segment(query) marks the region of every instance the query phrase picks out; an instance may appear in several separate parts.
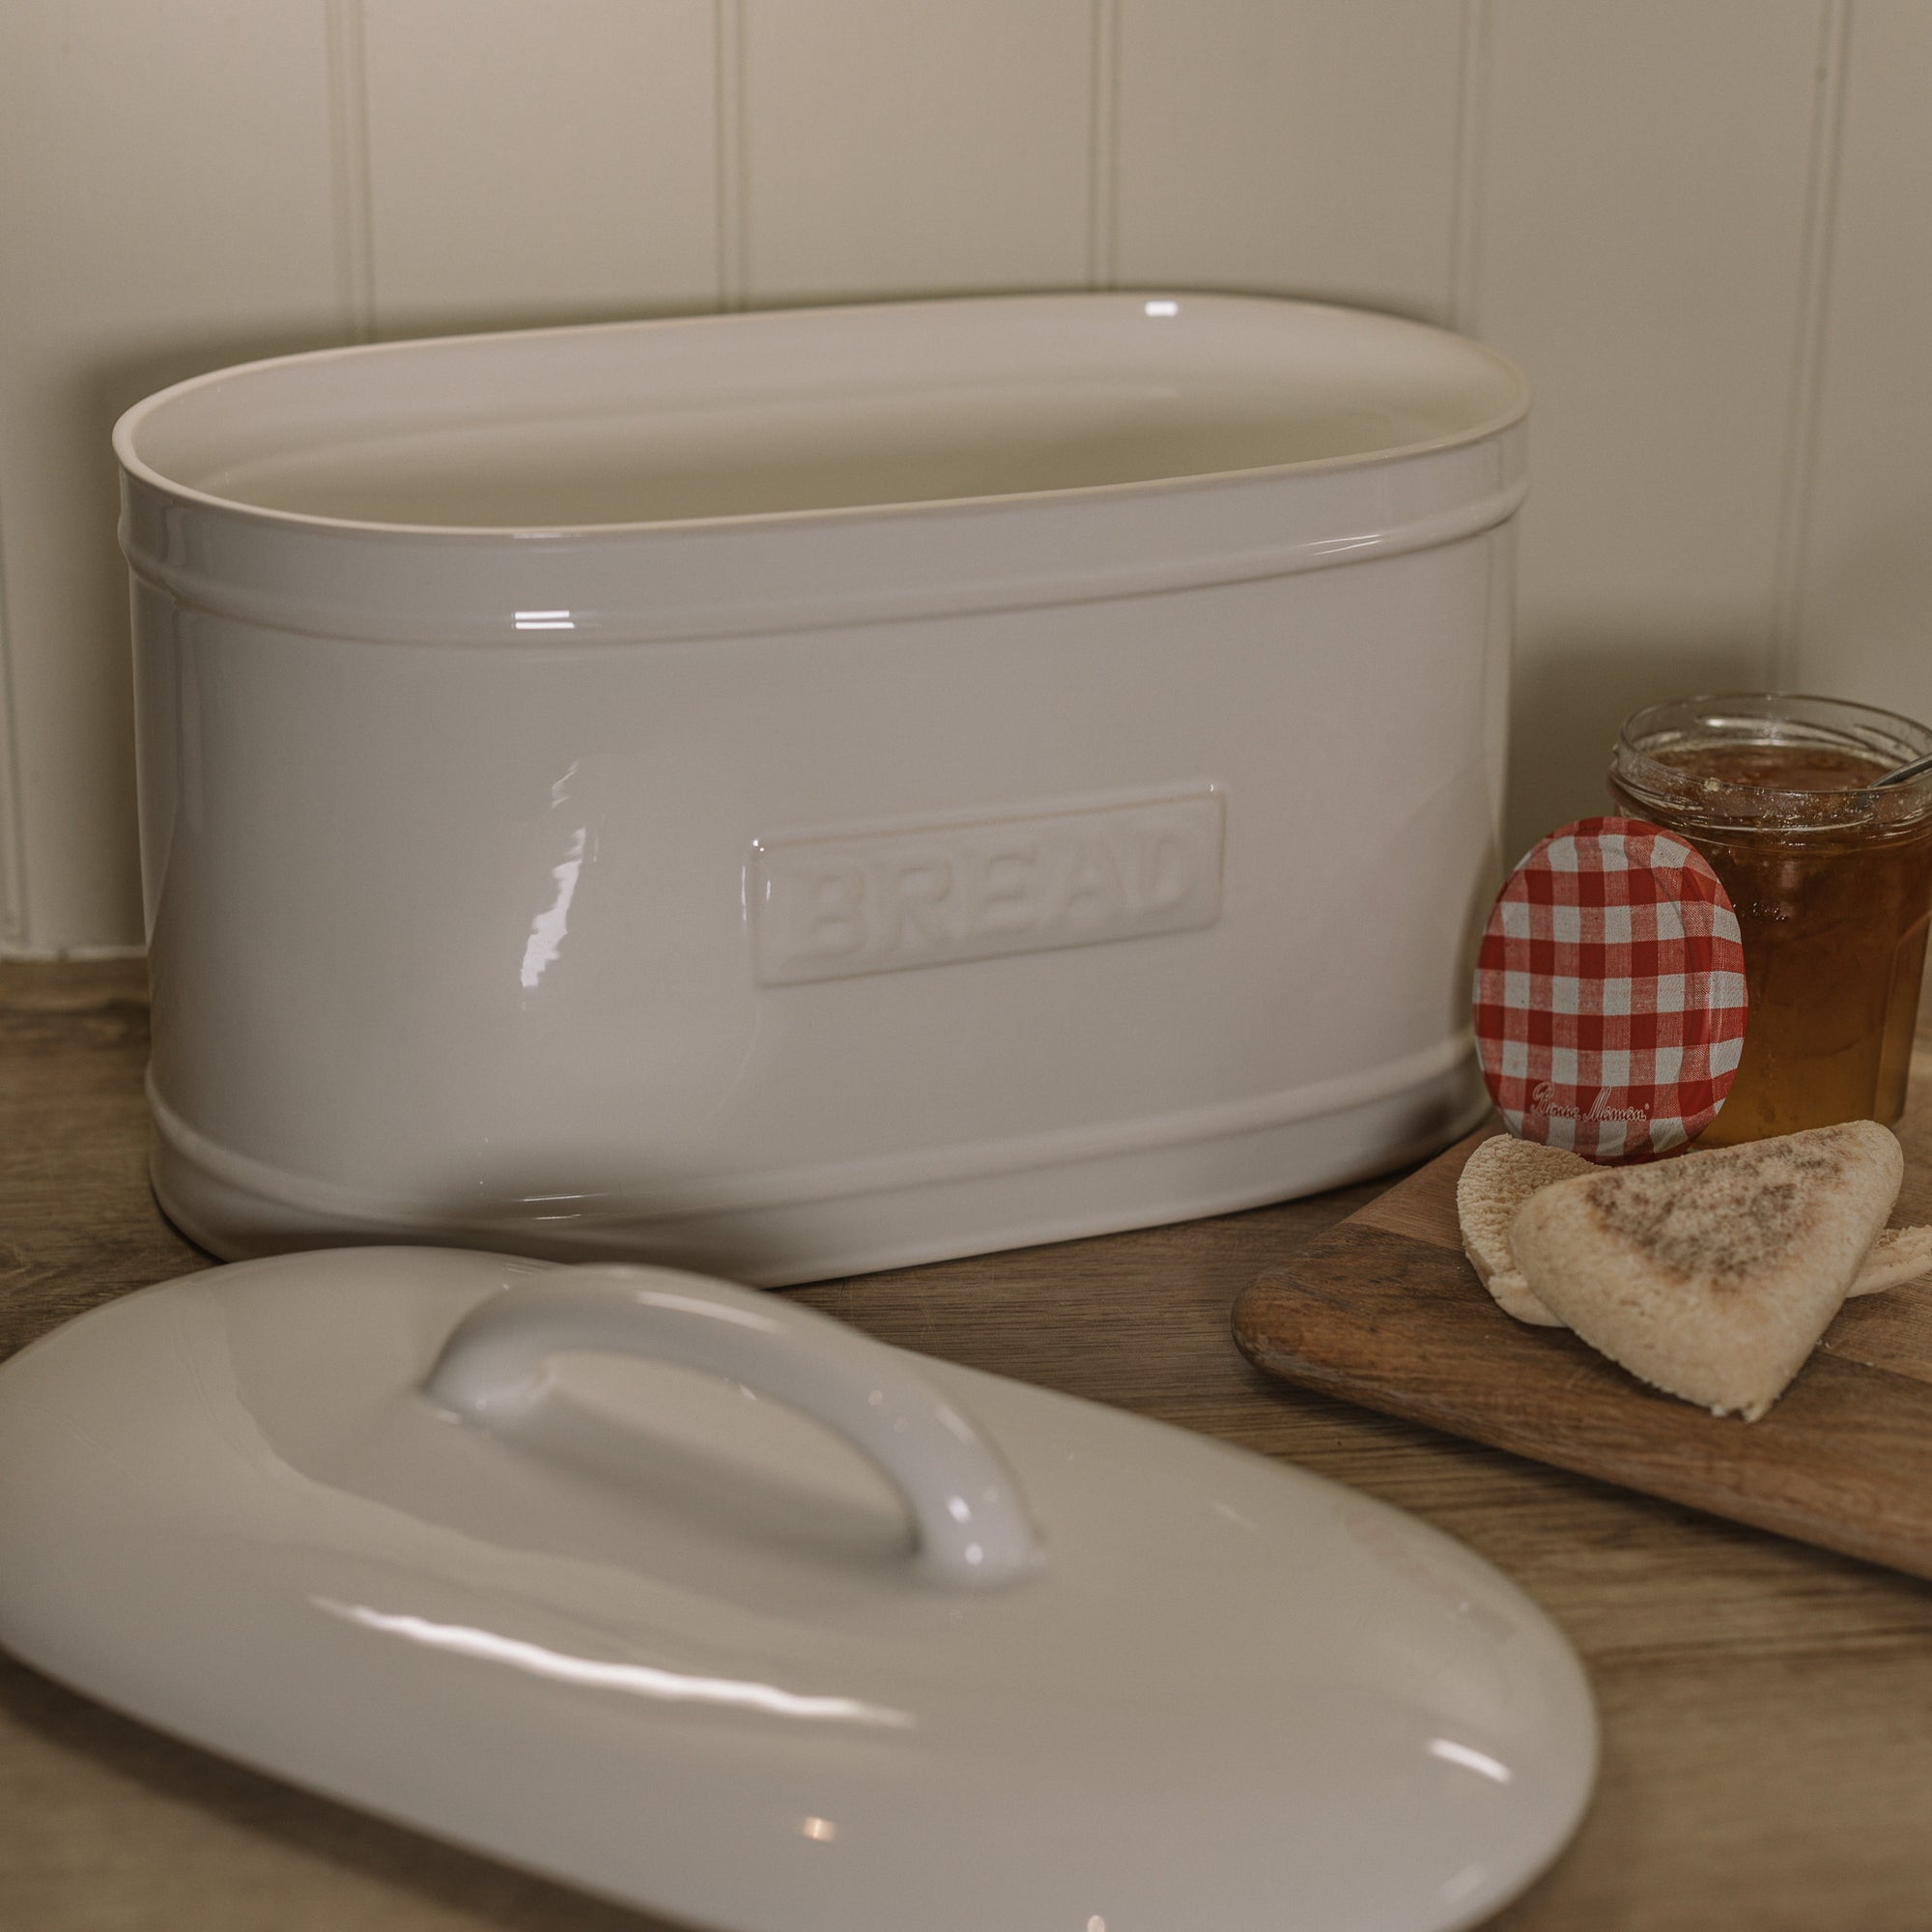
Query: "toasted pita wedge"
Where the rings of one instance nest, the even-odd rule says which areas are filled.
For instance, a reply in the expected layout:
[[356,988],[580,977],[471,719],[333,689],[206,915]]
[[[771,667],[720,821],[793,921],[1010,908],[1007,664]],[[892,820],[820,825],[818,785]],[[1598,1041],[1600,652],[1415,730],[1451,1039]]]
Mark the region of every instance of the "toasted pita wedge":
[[1861,1121],[1552,1183],[1526,1201],[1510,1226],[1510,1244],[1532,1292],[1584,1340],[1641,1379],[1714,1411],[1759,1419],[1783,1391],[1839,1308],[1891,1210],[1903,1175],[1902,1153],[1889,1129]]
[[1533,1293],[1518,1266],[1508,1232],[1518,1208],[1534,1194],[1553,1182],[1602,1171],[1573,1151],[1501,1134],[1483,1143],[1471,1155],[1458,1180],[1457,1208],[1464,1250],[1478,1274],[1502,1308],[1519,1321],[1537,1325],[1565,1325]]
[[[1476,1148],[1459,1178],[1457,1205],[1464,1250],[1480,1277],[1503,1311],[1528,1325],[1568,1326],[1537,1298],[1518,1266],[1507,1230],[1518,1208],[1534,1193],[1555,1181],[1603,1171],[1576,1153],[1501,1134]],[[1849,1292],[1852,1297],[1877,1293],[1932,1273],[1932,1227],[1915,1227],[1882,1232]]]
[[1932,1271],[1932,1227],[1913,1226],[1882,1231],[1850,1291],[1850,1297],[1865,1295],[1917,1280]]

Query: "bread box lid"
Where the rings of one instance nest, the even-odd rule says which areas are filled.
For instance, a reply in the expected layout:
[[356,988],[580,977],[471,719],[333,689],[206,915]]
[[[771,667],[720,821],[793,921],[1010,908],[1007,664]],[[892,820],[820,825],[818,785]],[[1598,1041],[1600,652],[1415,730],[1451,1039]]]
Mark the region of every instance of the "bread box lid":
[[1577,1660],[1537,1607],[1449,1538],[1331,1483],[1159,1424],[892,1350],[786,1300],[660,1268],[563,1267],[468,1252],[370,1247],[221,1266],[128,1296],[70,1322],[0,1368],[0,1643],[45,1673],[137,1718],[278,1776],[589,1890],[697,1923],[763,1932],[1031,1932],[1319,1927],[1434,1932],[1484,1918],[1552,1858],[1577,1823],[1595,1773],[1595,1719]]

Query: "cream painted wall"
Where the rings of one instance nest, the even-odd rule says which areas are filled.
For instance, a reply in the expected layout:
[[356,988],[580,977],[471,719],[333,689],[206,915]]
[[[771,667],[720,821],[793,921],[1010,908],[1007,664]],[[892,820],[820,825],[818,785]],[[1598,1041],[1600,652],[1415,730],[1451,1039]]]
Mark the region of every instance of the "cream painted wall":
[[1931,336],[1932,10],[1921,0],[8,0],[0,37],[0,950],[46,952],[138,942],[127,636],[107,429],[122,407],[177,377],[286,348],[450,328],[948,290],[1166,284],[1293,292],[1389,308],[1465,327],[1520,360],[1539,388],[1523,534],[1513,811],[1518,841],[1600,803],[1599,771],[1617,718],[1641,700],[1720,685],[1838,692],[1932,717],[1932,388],[1919,366]]

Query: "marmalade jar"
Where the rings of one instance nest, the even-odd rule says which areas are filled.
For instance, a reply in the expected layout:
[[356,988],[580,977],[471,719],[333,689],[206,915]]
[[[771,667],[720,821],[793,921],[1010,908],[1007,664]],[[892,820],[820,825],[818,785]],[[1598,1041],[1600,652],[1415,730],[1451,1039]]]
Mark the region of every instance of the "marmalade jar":
[[1932,751],[1932,729],[1893,713],[1830,698],[1777,695],[1700,697],[1651,707],[1626,721],[1614,752],[1607,786],[1618,810],[1680,834],[1707,859],[1729,895],[1741,924],[1748,1015],[1740,1065],[1724,1106],[1696,1145],[1714,1148],[1857,1119],[1894,1122],[1903,1111],[1932,901],[1932,776],[1874,790],[1872,781]]

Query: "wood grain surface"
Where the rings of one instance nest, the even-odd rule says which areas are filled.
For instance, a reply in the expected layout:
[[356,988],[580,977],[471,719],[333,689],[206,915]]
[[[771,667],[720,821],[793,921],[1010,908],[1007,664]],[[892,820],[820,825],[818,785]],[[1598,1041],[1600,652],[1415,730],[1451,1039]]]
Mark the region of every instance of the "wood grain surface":
[[[1932,1578],[1932,1283],[1915,1283],[1849,1303],[1769,1415],[1753,1424],[1717,1415],[1646,1387],[1567,1330],[1526,1325],[1506,1315],[1490,1296],[1462,1250],[1455,1197],[1458,1176],[1490,1128],[1472,1135],[1310,1244],[1291,1263],[1264,1272],[1237,1302],[1234,1325],[1238,1345],[1261,1367],[1291,1381],[1514,1452]],[[1918,1174],[1929,1164],[1918,1121],[1908,1121],[1908,1165]]]
[[[1195,1428],[1316,1471],[1411,1511],[1472,1546],[1541,1601],[1580,1651],[1601,1707],[1605,1748],[1600,1788],[1578,1837],[1545,1877],[1493,1923],[1503,1932],[1924,1932],[1932,1923],[1932,1585],[1277,1382],[1250,1368],[1229,1338],[1230,1309],[1260,1271],[1284,1264],[1382,1191],[1372,1184],[1246,1214],[816,1286],[798,1295],[892,1342]],[[302,1794],[125,1720],[0,1658],[0,1929],[27,1932],[647,1932],[653,1922]],[[146,1001],[138,965],[0,966],[0,1352],[109,1296],[210,1264],[160,1219],[144,1185]],[[1415,1198],[1389,1196],[1362,1224],[1400,1234]],[[1861,1340],[1868,1351],[1912,1347],[1904,1334]]]

